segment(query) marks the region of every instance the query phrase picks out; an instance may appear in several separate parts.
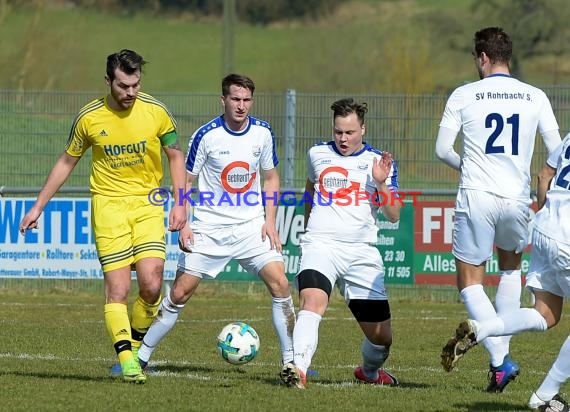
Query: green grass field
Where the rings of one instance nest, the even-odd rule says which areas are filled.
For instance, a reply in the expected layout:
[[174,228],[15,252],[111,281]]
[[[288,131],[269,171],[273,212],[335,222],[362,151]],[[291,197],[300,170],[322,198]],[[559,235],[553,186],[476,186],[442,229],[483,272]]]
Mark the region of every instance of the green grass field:
[[[277,375],[280,368],[277,340],[272,328],[268,295],[260,292],[259,285],[241,286],[239,292],[232,293],[230,285],[221,283],[202,285],[196,296],[189,302],[176,327],[156,351],[147,383],[139,386],[107,378],[108,369],[115,359],[103,322],[103,298],[101,292],[72,291],[53,288],[45,290],[32,289],[28,294],[20,288],[2,289],[0,311],[2,329],[0,341],[0,410],[7,411],[265,411],[310,410],[441,411],[524,411],[529,397],[543,379],[567,334],[569,324],[566,318],[554,329],[543,334],[526,333],[514,338],[511,344],[513,357],[521,364],[521,375],[501,394],[485,394],[488,358],[483,347],[474,348],[451,374],[445,373],[439,365],[440,348],[466,314],[463,304],[454,301],[434,302],[419,294],[391,300],[394,334],[392,353],[385,366],[401,380],[399,389],[357,384],[352,375],[353,368],[360,362],[361,331],[342,301],[335,294],[330,308],[321,324],[319,346],[312,365],[319,375],[309,379],[309,388],[303,392],[282,386]],[[243,320],[255,327],[261,338],[261,350],[257,358],[249,364],[239,367],[226,364],[216,352],[216,336],[224,325],[235,320]]]

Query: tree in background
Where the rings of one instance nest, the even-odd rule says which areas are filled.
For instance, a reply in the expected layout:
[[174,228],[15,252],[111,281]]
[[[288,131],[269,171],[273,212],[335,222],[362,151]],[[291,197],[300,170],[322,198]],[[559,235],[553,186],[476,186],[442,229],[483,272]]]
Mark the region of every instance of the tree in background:
[[430,32],[433,39],[443,39],[449,49],[469,53],[472,46],[471,38],[475,31],[485,27],[500,26],[509,34],[513,41],[513,55],[511,63],[511,72],[513,76],[522,80],[524,76],[524,68],[530,58],[541,57],[551,58],[544,65],[549,67],[542,72],[545,74],[552,73],[552,79],[556,85],[561,74],[562,57],[570,51],[570,30],[567,24],[570,17],[570,11],[567,0],[474,0],[469,9],[469,19],[466,25],[465,18],[451,12],[432,12],[422,18],[431,28]]
[[514,77],[523,78],[523,63],[526,58],[545,55],[553,55],[560,56],[569,51],[569,34],[566,28],[569,14],[567,0],[510,0],[506,1],[488,0],[478,0],[471,7],[478,16],[485,16],[485,21],[490,23],[494,21],[501,22],[502,26],[509,34],[513,41],[513,56],[511,64],[511,71]]
[[[237,5],[237,14],[240,20],[248,23],[265,25],[277,21],[301,18],[311,18],[316,19],[332,12],[341,3],[348,0],[238,0]],[[70,0],[71,3],[77,6],[95,8],[108,11],[122,11],[131,14],[143,11],[158,13],[176,13],[187,12],[205,16],[214,15],[221,16],[223,5],[223,0],[102,0]]]
[[[514,35],[516,54],[513,68],[517,76],[524,72],[524,79],[534,84],[568,83],[570,79],[570,61],[567,57],[570,37],[568,0],[479,0],[477,7],[471,2],[430,2],[416,0],[232,0],[236,7],[235,48],[245,52],[235,55],[235,70],[246,71],[256,78],[261,91],[281,91],[288,88],[311,92],[340,91],[383,93],[448,93],[459,84],[475,80],[476,74],[470,56],[473,32],[485,26],[498,25]],[[180,83],[197,92],[216,88],[216,76],[210,76],[211,70],[204,70],[205,62],[216,67],[219,62],[223,22],[221,8],[227,0],[40,0],[0,0],[0,37],[8,39],[0,48],[0,88],[76,90],[97,87],[99,75],[94,57],[109,50],[101,50],[100,43],[118,49],[126,45],[146,48],[152,62],[167,61],[162,76],[146,79],[163,91],[179,90]],[[198,59],[203,63],[188,71],[179,69],[172,63],[180,53],[186,66]],[[101,18],[115,26],[112,31],[93,29],[89,25],[100,25]],[[62,65],[61,61],[70,55],[83,57],[72,64]],[[271,16],[279,12],[283,21],[275,25]],[[251,8],[250,21],[244,17],[247,8]],[[173,44],[168,50],[163,46],[164,41]],[[43,4],[43,12],[38,14],[38,4]],[[299,18],[287,17],[307,13]],[[166,23],[169,30],[159,28]]]

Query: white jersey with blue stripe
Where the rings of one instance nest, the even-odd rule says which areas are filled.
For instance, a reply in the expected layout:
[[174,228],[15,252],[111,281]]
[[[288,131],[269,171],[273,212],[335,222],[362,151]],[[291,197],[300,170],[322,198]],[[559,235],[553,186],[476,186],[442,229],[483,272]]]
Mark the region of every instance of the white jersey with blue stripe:
[[[333,140],[332,142],[317,144],[308,150],[308,179],[314,183],[315,193],[313,199],[313,204],[306,230],[308,234],[317,236],[321,235],[329,239],[350,242],[358,242],[375,243],[377,239],[377,229],[376,221],[378,210],[387,200],[379,196],[377,187],[372,175],[373,158],[381,158],[382,152],[365,143],[363,148],[349,156],[344,156],[339,153]],[[386,184],[392,192],[398,192],[398,170],[397,165],[394,160]]]
[[198,129],[190,139],[186,163],[187,172],[198,176],[198,185],[199,197],[195,196],[193,218],[201,223],[219,225],[229,225],[249,221],[264,214],[259,170],[270,170],[276,167],[278,163],[273,132],[270,126],[267,122],[248,116],[248,124],[244,130],[238,132],[228,129],[222,115],[210,121]]
[[534,224],[535,229],[547,236],[557,241],[570,244],[570,133],[564,139],[561,144],[549,157],[547,161],[548,165],[558,170],[546,195],[546,203],[537,213],[535,217]]
[[[537,130],[542,134],[559,128],[548,97],[542,90],[503,74],[495,74],[478,81],[458,87],[448,99],[440,126],[463,133],[463,153],[461,157],[461,174],[459,187],[490,192],[506,198],[525,200],[530,199],[530,168]],[[549,154],[556,147],[548,147]]]

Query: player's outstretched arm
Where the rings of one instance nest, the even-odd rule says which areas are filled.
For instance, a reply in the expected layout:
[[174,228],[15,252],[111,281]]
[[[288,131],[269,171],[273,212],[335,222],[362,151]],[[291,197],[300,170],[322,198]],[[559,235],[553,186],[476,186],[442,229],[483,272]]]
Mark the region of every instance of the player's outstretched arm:
[[[184,225],[179,232],[179,245],[180,249],[186,252],[192,252],[192,248],[194,241],[193,232],[190,227],[191,215],[191,210],[192,206],[190,202],[185,202],[184,208],[187,221]],[[188,193],[192,189],[194,181],[196,178],[196,176],[190,173],[186,173],[186,182],[184,190]]]
[[559,129],[555,129],[557,130],[552,130],[542,133],[541,136],[545,145],[547,149],[548,155],[554,152],[560,145],[562,140],[560,134]]
[[189,253],[192,252],[194,241],[193,232],[187,223],[179,232],[179,248],[184,251]]
[[547,164],[545,164],[541,170],[538,175],[537,194],[537,205],[539,210],[543,207],[546,201],[546,194],[550,186],[550,183],[554,177],[556,173],[556,169]]
[[[306,196],[312,200],[314,199],[315,189],[315,183],[311,182],[309,178],[307,178],[305,188],[305,192]],[[313,205],[312,201],[310,202],[305,202],[304,207],[304,226],[305,230],[306,230],[311,211],[312,211]]]
[[388,152],[383,152],[381,158],[373,158],[372,175],[376,183],[377,188],[379,192],[382,192],[387,200],[383,206],[382,205],[383,213],[390,222],[395,222],[399,220],[402,203],[400,199],[395,198],[394,193],[387,187],[386,180],[390,174],[392,167],[392,155]]
[[276,168],[264,171],[264,179],[263,190],[268,196],[265,207],[265,223],[262,228],[262,240],[269,236],[270,243],[272,248],[281,253],[282,251],[282,245],[276,227],[277,199],[270,199],[274,194],[278,194],[280,189],[280,179]]
[[176,142],[167,146],[163,146],[163,149],[168,159],[172,184],[173,196],[175,201],[174,205],[169,214],[169,223],[168,230],[173,231],[179,231],[186,225],[187,219],[187,213],[185,203],[180,195],[184,191],[186,184],[186,173],[184,156],[179,144],[178,139]]
[[436,147],[435,151],[436,157],[444,163],[453,168],[460,171],[461,159],[458,153],[454,149],[454,143],[458,134],[453,130],[444,127],[440,127],[436,142]]
[[27,214],[25,215],[20,224],[20,232],[23,236],[26,230],[37,228],[38,224],[37,222],[46,205],[64,183],[70,175],[81,157],[74,157],[65,152],[64,152],[57,161],[49,174],[43,187],[38,195],[35,203]]

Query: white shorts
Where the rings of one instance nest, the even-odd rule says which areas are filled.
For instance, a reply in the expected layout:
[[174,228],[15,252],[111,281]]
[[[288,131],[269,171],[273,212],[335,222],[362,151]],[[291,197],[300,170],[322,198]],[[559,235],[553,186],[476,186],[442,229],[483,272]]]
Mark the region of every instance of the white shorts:
[[269,238],[262,242],[261,229],[264,222],[264,218],[258,218],[251,221],[226,227],[212,226],[200,224],[192,224],[194,243],[191,253],[182,252],[178,261],[178,270],[201,278],[205,277],[214,278],[224,269],[231,259],[236,259],[241,266],[250,274],[257,275],[265,265],[273,261],[283,262],[283,256],[274,249],[271,249]]
[[[328,240],[305,234],[301,241],[301,256],[299,273],[304,270],[311,269],[318,271],[328,279],[332,287],[337,284],[341,294],[347,303],[352,299],[375,300],[387,300],[388,296],[384,284],[384,266],[378,249],[373,245],[366,243],[351,243]],[[297,278],[294,279],[298,287]]]
[[526,287],[530,289],[543,290],[562,297],[570,297],[570,244],[558,242],[538,231],[534,229],[532,237],[532,247],[529,271],[526,278]]
[[458,259],[469,264],[480,265],[491,258],[493,251],[493,244],[502,249],[508,251],[522,252],[528,244],[529,236],[529,227],[531,219],[530,207],[530,199],[525,201],[503,198],[488,192],[460,188],[456,199],[452,254]]

